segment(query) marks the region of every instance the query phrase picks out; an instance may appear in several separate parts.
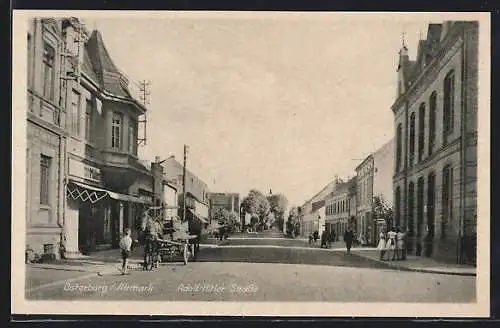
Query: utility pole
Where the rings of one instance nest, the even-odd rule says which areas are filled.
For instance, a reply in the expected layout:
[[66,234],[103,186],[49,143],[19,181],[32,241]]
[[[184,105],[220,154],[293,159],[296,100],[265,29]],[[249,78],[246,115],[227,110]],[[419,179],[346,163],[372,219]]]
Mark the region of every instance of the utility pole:
[[[140,91],[140,99],[144,106],[146,106],[150,104],[148,95],[149,96],[151,95],[150,88],[151,82],[146,80],[144,80],[139,83]],[[140,144],[146,145],[147,136],[146,132],[147,126],[147,114],[144,114],[143,118],[137,123],[142,124],[143,124],[143,137],[141,138],[138,137],[138,145],[142,145]]]
[[184,150],[183,169],[183,215],[182,220],[185,221],[186,219],[186,166],[187,154],[188,146],[186,145],[184,145]]

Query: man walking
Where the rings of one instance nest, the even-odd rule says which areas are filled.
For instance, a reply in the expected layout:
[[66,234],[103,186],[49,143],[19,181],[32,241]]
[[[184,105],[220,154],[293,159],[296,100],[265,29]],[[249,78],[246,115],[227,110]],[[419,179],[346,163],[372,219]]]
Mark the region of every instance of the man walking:
[[354,239],[354,234],[350,226],[345,232],[344,235],[344,241],[346,245],[347,251],[349,254],[351,249],[352,243]]

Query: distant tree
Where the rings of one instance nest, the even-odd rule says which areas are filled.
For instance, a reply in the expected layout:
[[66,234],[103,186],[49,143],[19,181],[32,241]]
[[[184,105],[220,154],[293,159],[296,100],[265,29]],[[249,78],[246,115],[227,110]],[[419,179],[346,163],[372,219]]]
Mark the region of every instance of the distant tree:
[[268,214],[270,210],[270,206],[268,201],[264,194],[259,191],[255,189],[252,189],[247,196],[243,199],[242,204],[242,209],[243,211],[252,215],[257,215],[259,220],[259,224],[263,224],[266,220]]
[[285,218],[284,217],[286,210],[288,206],[288,201],[286,197],[282,194],[275,194],[267,196],[267,199],[269,203],[270,209],[269,209],[272,214],[273,212],[275,223],[279,230],[282,230]]
[[392,208],[387,202],[382,195],[378,195],[373,197],[373,209],[374,219],[383,219],[388,227],[392,225],[393,223],[393,212]]

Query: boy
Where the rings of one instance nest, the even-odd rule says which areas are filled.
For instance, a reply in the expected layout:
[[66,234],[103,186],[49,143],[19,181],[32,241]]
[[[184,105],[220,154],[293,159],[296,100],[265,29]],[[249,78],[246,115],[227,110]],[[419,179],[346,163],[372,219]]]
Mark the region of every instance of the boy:
[[125,228],[125,233],[121,240],[119,245],[121,250],[122,262],[122,275],[125,275],[126,273],[128,259],[130,256],[130,252],[132,244],[131,232],[131,228]]

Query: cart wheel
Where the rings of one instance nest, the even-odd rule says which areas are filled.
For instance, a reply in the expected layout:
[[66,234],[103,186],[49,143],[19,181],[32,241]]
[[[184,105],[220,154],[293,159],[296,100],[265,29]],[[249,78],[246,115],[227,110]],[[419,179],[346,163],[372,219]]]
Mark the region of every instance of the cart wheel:
[[145,266],[146,270],[147,270],[151,271],[154,265],[153,258],[154,257],[150,254],[149,253],[146,257],[146,261]]
[[187,265],[189,257],[189,253],[188,246],[187,244],[184,244],[183,255],[184,265]]

